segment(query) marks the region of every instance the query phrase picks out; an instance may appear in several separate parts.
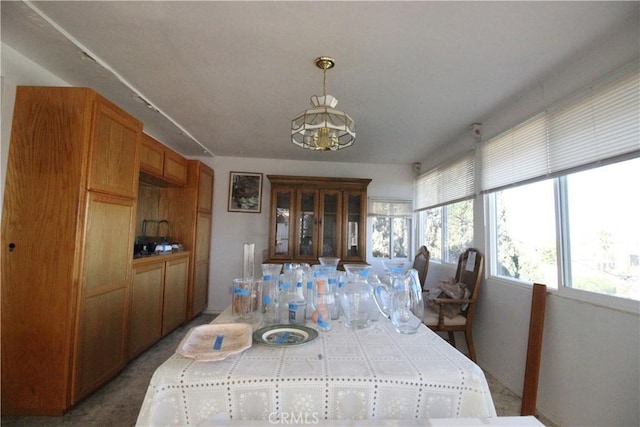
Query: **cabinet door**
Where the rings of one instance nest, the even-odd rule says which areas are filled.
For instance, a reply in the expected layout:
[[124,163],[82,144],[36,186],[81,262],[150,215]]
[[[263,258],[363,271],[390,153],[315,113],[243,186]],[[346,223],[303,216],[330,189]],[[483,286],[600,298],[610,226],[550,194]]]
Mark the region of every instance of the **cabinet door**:
[[291,259],[293,255],[293,239],[295,223],[295,219],[292,217],[293,213],[294,199],[294,190],[287,188],[277,189],[272,190],[271,196],[271,210],[270,235],[273,239],[270,243],[269,251],[271,259],[279,259],[284,260]]
[[295,259],[314,261],[317,259],[318,231],[318,192],[313,190],[298,190],[296,197],[296,210],[297,214],[296,221],[296,238]]
[[193,289],[192,310],[191,317],[194,317],[208,307],[208,292],[209,270],[209,262],[204,263],[197,263],[195,266]]
[[337,190],[324,190],[320,191],[319,226],[318,257],[340,257],[341,253],[342,239],[342,201],[341,192]]
[[141,141],[140,166],[140,170],[150,173],[159,177],[163,176],[164,164],[164,150],[162,145],[149,136],[143,133]]
[[187,160],[178,154],[170,150],[166,149],[165,151],[164,166],[163,177],[168,181],[175,184],[183,186],[187,184]]
[[186,304],[188,271],[188,257],[183,258],[166,262],[165,267],[164,299],[162,329],[162,335],[164,336],[183,323],[186,319]]
[[132,198],[136,197],[138,182],[138,167],[139,145],[142,127],[141,123],[101,97],[97,96],[94,109],[90,150],[89,189]]
[[77,361],[77,379],[72,399],[74,403],[113,376],[123,367],[126,361],[125,342],[127,328],[128,294],[131,271],[131,256],[134,210],[134,200],[90,192],[87,205],[81,299],[82,303],[79,325]]
[[163,283],[165,271],[165,262],[150,265],[140,266],[134,269],[132,282],[131,293],[128,351],[129,359],[133,358],[152,345],[161,338],[163,306]]
[[126,320],[127,288],[121,288],[92,296],[84,300],[82,311],[81,338],[79,344],[80,359],[78,368],[78,388],[71,402],[74,404],[114,376],[123,368],[126,362],[125,353],[125,339],[124,325]]
[[214,175],[212,170],[200,164],[200,170],[198,186],[198,211],[212,213],[212,208]]
[[196,227],[196,247],[193,255],[194,259],[194,269],[190,311],[189,318],[193,317],[204,310],[208,304],[208,290],[209,268],[210,251],[211,215],[204,213],[198,213]]
[[343,236],[344,240],[343,247],[342,259],[351,262],[364,262],[366,255],[364,250],[365,246],[366,231],[365,226],[366,222],[366,198],[363,192],[357,191],[345,191],[343,194],[344,199],[343,203],[344,213],[344,223],[346,227],[343,231]]

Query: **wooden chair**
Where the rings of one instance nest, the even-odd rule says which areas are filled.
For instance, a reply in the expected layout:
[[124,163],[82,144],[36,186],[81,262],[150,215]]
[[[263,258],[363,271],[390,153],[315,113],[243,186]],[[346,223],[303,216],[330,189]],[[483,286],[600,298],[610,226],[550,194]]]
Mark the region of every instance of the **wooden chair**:
[[[471,359],[476,363],[476,354],[472,336],[473,316],[483,271],[483,255],[476,249],[470,248],[460,255],[455,278],[456,283],[460,282],[464,284],[471,293],[469,299],[459,299],[437,298],[429,300],[436,303],[439,308],[438,313],[426,307],[423,322],[428,327],[434,331],[446,331],[449,337],[449,341],[455,348],[455,343],[454,332],[459,331],[464,332]],[[459,314],[452,318],[445,316],[444,311],[444,307],[448,304],[462,304],[466,306]]]
[[430,253],[424,245],[419,248],[414,260],[412,268],[417,270],[421,286],[424,291],[426,288],[426,279],[429,266],[430,257]]

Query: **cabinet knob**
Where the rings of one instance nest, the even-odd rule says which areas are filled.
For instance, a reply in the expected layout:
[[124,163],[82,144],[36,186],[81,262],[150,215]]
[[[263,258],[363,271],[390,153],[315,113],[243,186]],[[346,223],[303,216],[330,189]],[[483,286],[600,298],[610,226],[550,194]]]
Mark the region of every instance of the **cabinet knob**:
[[12,252],[15,248],[16,244],[15,246],[15,243],[11,242],[13,243],[9,243],[8,247],[10,252]]

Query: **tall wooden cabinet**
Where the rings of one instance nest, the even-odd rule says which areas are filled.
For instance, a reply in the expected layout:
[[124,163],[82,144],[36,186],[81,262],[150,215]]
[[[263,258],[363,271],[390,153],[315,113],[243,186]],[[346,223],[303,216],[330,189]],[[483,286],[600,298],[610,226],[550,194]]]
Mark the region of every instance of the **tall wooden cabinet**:
[[168,215],[172,219],[172,229],[182,239],[185,250],[191,251],[192,255],[189,267],[189,283],[187,291],[187,320],[192,319],[206,308],[208,304],[209,265],[210,257],[210,246],[211,238],[214,171],[204,164],[196,160],[189,160],[187,167],[188,171],[186,188],[167,188],[167,197]]
[[267,175],[271,186],[271,201],[269,241],[269,262],[297,261],[314,263],[321,256],[341,258],[341,263],[360,263],[366,260],[366,216],[367,188],[371,179],[339,178]]
[[18,87],[17,91],[7,171],[2,222],[2,315],[2,415],[27,414],[59,415],[119,372],[126,363],[126,345],[135,207],[138,183],[138,161],[142,124],[134,118],[95,92],[86,88]]

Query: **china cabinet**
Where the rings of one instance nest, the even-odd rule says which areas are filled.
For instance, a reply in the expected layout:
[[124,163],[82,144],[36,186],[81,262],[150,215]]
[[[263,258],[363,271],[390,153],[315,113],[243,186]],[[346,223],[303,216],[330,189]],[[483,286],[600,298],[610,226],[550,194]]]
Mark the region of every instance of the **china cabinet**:
[[271,200],[269,242],[269,262],[297,261],[315,263],[318,257],[339,257],[342,263],[352,263],[365,262],[366,252],[366,235],[365,231],[367,191],[371,179],[267,175],[271,185]]
[[17,87],[8,161],[2,222],[2,294],[1,298],[2,338],[2,415],[59,415],[118,373],[126,364],[126,345],[135,209],[138,184],[138,162],[142,123],[90,89],[62,87]]

